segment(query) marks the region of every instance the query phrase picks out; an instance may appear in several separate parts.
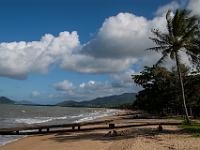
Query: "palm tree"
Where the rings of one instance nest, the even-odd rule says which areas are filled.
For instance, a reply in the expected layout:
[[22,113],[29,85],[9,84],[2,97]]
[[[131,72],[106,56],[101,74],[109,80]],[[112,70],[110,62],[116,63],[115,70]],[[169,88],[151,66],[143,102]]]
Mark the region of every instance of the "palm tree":
[[176,65],[182,93],[183,104],[185,112],[185,118],[187,123],[190,123],[190,118],[189,120],[188,112],[185,99],[184,87],[180,68],[180,57],[181,57],[179,52],[182,51],[186,52],[192,59],[195,63],[196,58],[195,56],[200,53],[200,49],[198,48],[197,47],[196,41],[198,36],[199,31],[198,28],[198,20],[199,20],[198,16],[191,15],[190,11],[183,9],[185,10],[176,10],[175,14],[173,15],[171,11],[169,10],[166,15],[167,25],[167,32],[165,33],[158,30],[151,30],[155,37],[150,37],[150,38],[157,46],[147,49],[149,50],[153,50],[157,52],[161,52],[162,53],[162,57],[160,58],[156,64],[157,65],[161,64],[168,56],[172,59],[176,61]]
[[[199,74],[200,72],[200,54],[197,54],[197,58],[196,55],[193,59],[193,61],[195,62],[196,68],[196,70]],[[200,19],[198,24],[199,24],[198,28],[199,27],[198,31],[199,29],[199,32],[195,41],[194,42],[195,46],[196,45],[195,49],[196,47],[197,51],[200,49]]]

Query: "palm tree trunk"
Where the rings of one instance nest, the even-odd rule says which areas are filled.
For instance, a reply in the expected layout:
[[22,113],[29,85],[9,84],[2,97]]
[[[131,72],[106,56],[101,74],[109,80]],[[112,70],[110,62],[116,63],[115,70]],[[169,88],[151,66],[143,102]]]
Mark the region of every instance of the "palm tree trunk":
[[190,121],[187,108],[185,99],[185,95],[183,83],[181,73],[179,60],[178,55],[178,53],[175,53],[176,60],[177,70],[178,74],[181,87],[182,96],[184,109],[185,111],[185,115],[186,123],[190,124]]

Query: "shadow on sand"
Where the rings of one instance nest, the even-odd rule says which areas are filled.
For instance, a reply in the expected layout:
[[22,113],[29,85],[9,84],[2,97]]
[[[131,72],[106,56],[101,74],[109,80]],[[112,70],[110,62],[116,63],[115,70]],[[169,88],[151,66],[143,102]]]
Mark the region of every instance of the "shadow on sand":
[[77,141],[80,140],[92,140],[111,141],[127,139],[134,138],[141,136],[148,138],[155,138],[155,135],[168,134],[182,134],[184,133],[180,130],[169,130],[163,129],[163,131],[158,131],[158,129],[154,128],[129,128],[129,129],[117,131],[117,135],[111,136],[107,136],[108,131],[100,132],[97,131],[73,133],[57,133],[54,137],[48,138],[57,142]]

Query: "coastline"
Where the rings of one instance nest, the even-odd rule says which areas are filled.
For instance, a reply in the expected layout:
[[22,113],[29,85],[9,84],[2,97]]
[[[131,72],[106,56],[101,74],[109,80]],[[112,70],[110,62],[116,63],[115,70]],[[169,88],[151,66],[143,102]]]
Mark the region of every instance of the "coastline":
[[[106,136],[111,129],[85,131],[52,133],[43,135],[31,135],[0,147],[0,150],[41,150],[45,149],[52,150],[86,150],[90,149],[101,150],[140,150],[157,149],[161,150],[176,149],[189,149],[193,150],[200,149],[200,138],[195,138],[190,135],[186,134],[180,134],[180,129],[176,126],[163,126],[165,131],[161,135],[157,131],[157,126],[152,126],[148,127],[136,127],[120,129],[116,129],[117,132],[120,133],[120,136]],[[98,120],[113,119],[118,123],[122,124],[133,121],[132,119],[123,119],[125,115],[125,117],[130,115],[130,112],[122,113],[111,116],[106,116],[98,119]],[[159,121],[159,119],[155,120],[148,119],[144,119],[140,120],[136,119],[134,121]],[[166,119],[166,121],[170,121],[170,119]]]
[[12,140],[10,140],[3,143],[1,143],[0,148],[3,146],[8,145],[6,144],[10,144],[17,141],[25,138],[29,136],[27,135],[23,135],[20,137],[15,138]]
[[[122,114],[124,114],[128,111],[122,110],[110,109],[107,114],[105,113],[101,114],[103,115],[100,114],[96,116],[94,116],[78,119],[80,120],[75,121],[75,123],[86,122],[102,121],[106,119],[107,118],[114,118],[112,117]],[[20,140],[29,136],[31,135],[0,135],[0,139],[1,137],[3,141],[1,141],[0,145],[0,149],[3,146],[7,145]]]

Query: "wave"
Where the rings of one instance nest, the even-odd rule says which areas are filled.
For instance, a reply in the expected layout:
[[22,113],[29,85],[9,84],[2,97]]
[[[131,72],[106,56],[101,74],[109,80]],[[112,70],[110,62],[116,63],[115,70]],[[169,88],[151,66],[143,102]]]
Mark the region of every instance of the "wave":
[[[119,110],[111,109],[106,109],[102,111],[100,111],[96,110],[90,113],[86,113],[68,116],[50,117],[42,117],[24,118],[0,118],[0,122],[4,123],[6,126],[7,127],[10,122],[11,126],[13,123],[13,121],[15,125],[26,124],[30,125],[31,124],[36,124],[47,123],[53,121],[57,121],[53,123],[66,122],[75,122],[77,123],[86,121],[90,121],[101,117],[113,115],[119,112]],[[0,135],[0,146],[4,145],[11,142],[15,141],[24,137],[25,136],[17,135],[7,135],[9,136],[4,135]]]
[[2,146],[12,142],[16,141],[25,137],[27,136],[23,135],[0,135],[0,146]]
[[35,124],[48,122],[52,120],[53,119],[42,119],[30,118],[24,119],[26,118],[18,118],[20,119],[16,119],[15,122],[17,123],[30,124]]
[[48,122],[55,120],[63,120],[69,118],[66,116],[62,116],[64,117],[41,117],[27,118],[19,118],[15,119],[16,124],[17,123],[30,124],[36,124]]
[[89,121],[102,117],[106,116],[113,115],[117,112],[119,112],[119,110],[111,109],[105,109],[105,111],[95,111],[91,113],[87,113],[75,115],[69,116],[50,117],[41,117],[25,118],[15,118],[14,121],[15,123],[22,124],[29,124],[27,125],[34,124],[38,124],[45,123],[57,120],[64,120],[72,122],[78,122]]
[[74,122],[78,123],[79,122],[89,121],[99,118],[107,116],[114,115],[119,112],[119,110],[111,109],[107,109],[103,112],[100,112],[98,111],[91,113],[86,114],[84,117],[74,121]]

